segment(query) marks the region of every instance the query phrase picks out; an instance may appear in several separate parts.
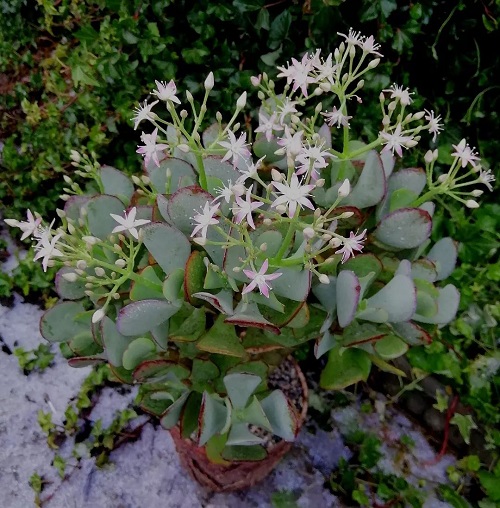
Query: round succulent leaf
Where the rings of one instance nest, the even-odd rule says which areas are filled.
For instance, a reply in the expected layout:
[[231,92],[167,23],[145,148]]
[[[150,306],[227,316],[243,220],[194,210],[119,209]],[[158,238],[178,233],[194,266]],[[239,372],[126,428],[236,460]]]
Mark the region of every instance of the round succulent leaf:
[[177,327],[173,331],[173,326],[170,332],[170,340],[177,342],[193,342],[200,338],[206,329],[206,312],[204,308],[193,308],[192,312],[190,313],[189,318],[185,320]]
[[139,337],[141,338],[134,339],[128,346],[123,355],[123,367],[128,370],[134,370],[139,364],[153,355],[156,351],[156,346],[152,340],[145,337]]
[[252,374],[244,373],[239,373],[227,374],[223,379],[228,395],[232,405],[236,409],[240,409],[246,407],[251,395],[252,395],[257,387],[261,382],[261,378]]
[[415,346],[426,344],[430,344],[432,341],[431,337],[428,332],[421,327],[411,321],[400,323],[395,323],[392,325],[395,332],[404,340],[409,344]]
[[[281,297],[281,302],[277,300],[275,296],[271,292],[269,299],[262,295],[251,293],[251,300],[259,305],[259,310],[264,318],[268,321],[281,328],[289,323],[297,314],[305,303],[306,302],[299,302]],[[275,301],[279,304],[270,306],[266,305],[267,300]]]
[[337,278],[336,289],[337,314],[340,327],[344,328],[352,322],[355,316],[358,305],[360,299],[361,287],[359,280],[355,273],[348,270],[340,272]]
[[160,423],[162,427],[168,430],[175,426],[179,420],[181,413],[190,392],[186,391],[174,402],[167,408],[160,419]]
[[339,344],[339,337],[331,333],[327,330],[322,337],[315,342],[314,351],[315,358],[317,359],[319,358]]
[[60,302],[45,312],[40,321],[40,333],[48,342],[66,342],[73,338],[76,334],[90,330],[90,319],[88,324],[75,319],[86,312],[81,302]]
[[229,161],[222,161],[222,157],[216,156],[203,157],[203,163],[206,175],[220,180],[223,184],[228,185],[230,183],[235,184],[240,175]]
[[380,156],[386,177],[389,178],[391,175],[393,171],[395,163],[395,158],[393,154],[389,151],[384,151],[380,153]]
[[89,327],[87,330],[76,333],[72,339],[68,343],[69,348],[71,349],[74,355],[79,356],[91,356],[96,355],[102,353],[103,350],[101,346],[95,342],[94,337]]
[[117,326],[120,333],[126,336],[136,336],[146,333],[167,320],[179,310],[180,305],[176,303],[172,303],[165,300],[155,299],[149,299],[131,303],[120,309],[117,320]]
[[271,282],[272,290],[277,296],[281,296],[296,301],[305,301],[310,292],[312,275],[309,270],[290,268],[292,267],[283,267],[276,271],[282,274],[282,275]]
[[234,325],[224,323],[225,315],[219,315],[215,323],[201,338],[196,345],[197,348],[202,351],[230,356],[239,357],[241,358],[246,356],[245,350],[241,344],[236,332]]
[[433,262],[428,259],[418,259],[412,263],[411,271],[411,275],[413,279],[422,279],[431,283],[436,281],[438,276],[436,266]]
[[121,367],[124,353],[131,341],[131,338],[123,336],[118,330],[114,321],[105,315],[104,318],[99,323],[101,335],[103,341],[104,347],[108,361],[113,365],[117,367]]
[[113,214],[123,216],[126,208],[122,202],[117,197],[103,194],[91,198],[86,205],[88,226],[91,235],[101,239],[106,239],[119,224],[110,214]]
[[202,140],[204,148],[208,148],[211,144],[215,142],[219,136],[222,130],[218,123],[213,123],[203,131],[202,136]]
[[434,263],[437,271],[437,276],[436,280],[443,280],[450,276],[455,268],[456,264],[458,251],[456,242],[449,237],[445,237],[436,242],[427,255],[427,259]]
[[274,434],[289,442],[294,441],[298,428],[298,419],[295,411],[281,390],[275,390],[260,402]]
[[197,213],[201,211],[205,203],[213,201],[213,196],[196,185],[181,188],[171,195],[168,204],[168,214],[174,226],[186,235],[190,236],[194,228],[192,217]]
[[[196,173],[192,165],[184,160],[172,157],[167,157],[160,162],[160,166],[156,166],[154,163],[149,165],[146,170],[155,191],[160,194],[166,194],[168,189],[170,195],[181,188],[183,178],[190,178],[194,184],[196,177]],[[167,170],[171,172],[170,186],[167,190]]]
[[[148,299],[161,299],[163,296],[162,288],[163,284],[158,276],[154,267],[152,266],[148,266],[137,274],[141,278],[138,280],[133,280],[131,284],[131,288],[129,296],[132,301],[136,301]],[[151,287],[156,285],[156,289]]]
[[259,133],[252,147],[255,155],[258,159],[265,157],[263,162],[266,164],[272,164],[283,159],[285,155],[281,154],[281,155],[274,153],[278,150],[282,148],[277,142],[277,138],[273,137],[268,141],[265,136],[264,136]]
[[279,250],[283,242],[283,235],[279,231],[275,230],[269,230],[265,231],[259,235],[255,241],[255,233],[259,231],[259,227],[258,226],[254,233],[250,235],[253,241],[256,248],[260,248],[265,243],[266,247],[265,253],[268,258],[274,257]]
[[100,356],[86,356],[82,357],[69,358],[68,362],[68,366],[75,368],[82,368],[86,367],[93,366],[104,363],[105,359]]
[[336,298],[336,277],[332,275],[328,276],[330,282],[327,284],[319,283],[313,286],[312,292],[326,311],[329,313],[333,313],[335,311],[337,303]]
[[200,413],[199,417],[200,425],[198,440],[199,446],[202,446],[213,436],[220,433],[226,427],[231,416],[228,406],[221,402],[212,395],[206,392],[204,392],[200,409]]
[[432,226],[432,221],[430,215],[426,212],[417,208],[404,208],[395,211],[384,217],[378,225],[374,234],[376,239],[391,247],[398,249],[409,249],[417,247],[429,238]]
[[104,190],[104,194],[113,195],[120,199],[125,206],[129,205],[134,193],[134,187],[132,181],[122,172],[111,166],[104,165],[99,169],[99,174]]
[[323,149],[331,149],[332,147],[332,135],[330,127],[325,123],[323,123],[317,132],[320,137],[320,139],[319,143],[323,143]]
[[[133,372],[133,377],[137,382],[142,383],[148,382],[151,383],[156,383],[164,381],[170,374],[172,377],[172,367],[183,367],[170,360],[164,359],[154,359],[152,360],[147,360],[140,363]],[[184,378],[189,375],[189,370],[184,368],[185,372]],[[173,375],[175,379],[177,376]]]
[[258,393],[262,391],[267,389],[267,379],[269,371],[269,365],[263,361],[259,360],[254,360],[247,362],[241,363],[231,368],[227,369],[227,374],[240,373],[252,374],[261,379],[261,383],[255,388],[254,393]]
[[184,274],[184,280],[183,284],[185,300],[194,305],[200,305],[201,303],[193,294],[204,290],[204,282],[207,270],[204,260],[206,259],[206,255],[202,252],[198,251],[192,251],[186,262]]
[[431,318],[437,314],[438,310],[437,299],[435,299],[427,293],[423,291],[417,291],[417,306],[415,312],[416,315],[428,318]]
[[342,204],[354,206],[361,209],[376,205],[384,198],[386,191],[386,177],[380,156],[376,151],[371,150],[367,155],[362,171],[356,184],[349,195],[342,200]]
[[429,317],[419,315],[414,317],[415,320],[424,323],[435,324],[443,326],[453,320],[457,312],[460,300],[460,294],[456,287],[451,284],[449,284],[443,288],[438,288],[439,296],[437,301],[438,311],[435,316]]
[[340,347],[336,347],[330,350],[327,363],[321,374],[320,381],[320,386],[325,389],[332,390],[342,390],[355,383],[367,380],[371,369],[371,362],[368,353],[360,349],[354,348],[343,349]]
[[366,276],[373,272],[376,279],[383,268],[383,264],[377,256],[372,253],[362,253],[348,260],[339,267],[339,271],[349,270],[355,273],[358,277],[358,278]]
[[389,321],[395,323],[409,320],[413,315],[416,309],[417,301],[417,294],[416,289],[411,278],[404,275],[396,275],[381,290],[367,300],[367,308],[383,309],[387,312]]
[[189,242],[183,233],[174,227],[163,223],[151,223],[142,228],[143,241],[150,254],[167,275],[179,268],[183,269],[191,252],[191,247]]
[[91,196],[76,195],[72,195],[65,203],[64,207],[64,211],[67,218],[72,220],[77,223],[81,217],[82,219],[81,210],[85,208]]
[[391,360],[399,357],[406,353],[408,349],[408,344],[395,335],[388,335],[373,343],[374,349],[381,358],[385,360]]
[[303,302],[298,311],[287,324],[286,327],[296,329],[301,329],[305,327],[309,322],[310,318],[310,314],[309,307],[306,302]]
[[78,278],[74,283],[67,280],[62,276],[65,274],[77,274],[72,267],[62,267],[57,273],[55,277],[55,285],[56,291],[60,299],[69,300],[79,300],[85,296],[85,280]]

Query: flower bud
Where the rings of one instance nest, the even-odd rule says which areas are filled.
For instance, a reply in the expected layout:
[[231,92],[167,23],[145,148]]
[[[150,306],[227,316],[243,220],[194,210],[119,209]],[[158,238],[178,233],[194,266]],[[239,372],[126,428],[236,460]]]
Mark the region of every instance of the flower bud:
[[479,207],[479,204],[474,200],[470,199],[465,202],[465,205],[469,208],[474,209]]
[[99,309],[93,313],[92,318],[92,323],[94,323],[94,324],[100,321],[104,318],[105,314],[104,310],[103,309]]
[[348,179],[345,179],[341,186],[339,187],[338,192],[338,196],[342,198],[347,197],[350,193],[351,188],[350,183]]
[[315,110],[315,112],[318,113],[320,113],[323,107],[321,102],[320,102],[316,105]]
[[316,187],[319,188],[323,187],[325,184],[325,179],[321,178],[322,179],[318,179],[315,183]]
[[315,88],[313,92],[313,95],[318,96],[322,94],[323,93],[323,89],[319,86]]
[[242,272],[241,271],[241,268],[237,266],[236,265],[233,269],[233,272],[238,273]]
[[105,270],[101,267],[96,267],[94,270],[96,275],[99,277],[101,277],[105,276]]
[[231,190],[235,196],[242,196],[244,193],[245,195],[246,190],[245,186],[242,184],[236,184],[231,187]]
[[188,117],[188,111],[184,109],[183,108],[180,112],[180,115],[181,119],[184,119]]
[[188,102],[192,103],[194,99],[192,93],[188,90],[187,89],[185,93],[188,101]]
[[284,214],[286,211],[286,206],[282,205],[279,205],[275,207],[276,211],[280,214]]
[[125,260],[123,259],[117,259],[114,264],[118,267],[120,268],[124,268],[126,265],[127,264]]
[[99,239],[93,236],[83,236],[82,239],[85,243],[92,245],[94,245],[98,243],[99,241]]
[[419,120],[423,118],[425,114],[425,111],[421,111],[412,115],[412,119],[415,120]]
[[205,238],[197,237],[195,238],[193,238],[193,242],[201,246],[204,246],[206,244],[206,240]]
[[69,282],[75,282],[78,278],[77,274],[73,272],[68,272],[70,273],[66,273],[62,274],[63,279],[64,279]]
[[277,170],[274,167],[271,171],[271,174],[273,181],[280,182],[281,182],[283,177],[282,173]]
[[141,181],[140,180],[136,175],[132,175],[131,178],[134,184],[136,185],[140,185]]
[[239,129],[241,125],[240,124],[239,122],[238,122],[234,124],[232,128],[232,131],[235,132]]
[[428,150],[425,154],[424,159],[425,163],[428,164],[432,163],[434,160],[433,152],[432,150]]
[[69,223],[68,224],[67,228],[69,233],[70,234],[74,234],[76,230],[75,226],[73,224]]
[[376,58],[369,63],[367,67],[368,69],[372,69],[378,66],[380,62],[380,58]]
[[449,175],[446,173],[447,174],[443,174],[438,177],[437,180],[440,183],[442,183],[446,181]]
[[63,179],[67,184],[71,184],[72,183],[72,179],[67,175],[63,175]]
[[330,247],[335,248],[341,245],[342,243],[342,242],[339,238],[335,237],[329,241],[329,243]]
[[80,270],[85,270],[87,267],[87,263],[83,260],[78,260],[76,264],[77,268]]
[[331,84],[326,81],[324,81],[320,83],[319,86],[324,92],[329,92],[331,89]]
[[257,76],[252,76],[251,75],[250,80],[252,84],[252,85],[256,87],[260,85],[262,77],[262,75],[260,74]]
[[177,148],[184,153],[189,153],[190,149],[188,145],[186,144],[181,144],[177,145]]
[[259,100],[263,101],[265,98],[265,94],[260,89],[258,93],[258,95],[257,93]]
[[344,212],[337,218],[342,219],[346,219],[352,217],[354,214],[355,213],[351,211],[347,211],[345,212]]
[[236,103],[236,107],[241,110],[242,109],[245,107],[247,99],[247,93],[245,90],[238,99]]
[[265,218],[263,221],[263,223],[267,226],[268,226],[272,225],[273,221],[269,218]]
[[204,82],[204,86],[207,91],[211,91],[213,89],[214,85],[214,76],[212,70],[208,75]]
[[484,192],[484,191],[477,189],[476,189],[472,191],[471,194],[474,197],[480,197]]
[[75,150],[71,150],[70,155],[71,160],[77,163],[79,163],[81,160],[81,155]]
[[146,175],[142,175],[141,178],[142,182],[146,185],[150,184],[151,182],[150,178]]
[[329,284],[330,282],[330,281],[329,277],[325,274],[320,274],[318,278],[321,283],[324,284]]
[[263,252],[267,251],[268,246],[265,242],[260,245],[260,250]]
[[310,239],[314,237],[315,233],[314,229],[310,227],[306,227],[305,229],[304,227],[303,234],[305,239]]

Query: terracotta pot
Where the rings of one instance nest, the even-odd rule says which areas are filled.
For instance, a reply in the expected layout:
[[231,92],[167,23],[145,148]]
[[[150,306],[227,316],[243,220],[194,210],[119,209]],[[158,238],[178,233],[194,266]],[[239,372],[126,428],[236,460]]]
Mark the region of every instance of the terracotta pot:
[[[229,465],[223,465],[214,463],[209,460],[203,447],[199,447],[190,439],[181,438],[180,428],[176,426],[170,431],[182,464],[189,472],[194,479],[203,486],[217,492],[233,491],[250,487],[262,480],[268,475],[290,449],[294,443],[283,441],[279,442],[267,450],[268,454],[266,458],[260,461],[243,461],[233,462]],[[293,358],[289,357],[298,377],[302,390],[302,408],[296,408],[298,416],[298,427],[301,428],[306,418],[307,410],[308,389],[305,378],[297,363]]]

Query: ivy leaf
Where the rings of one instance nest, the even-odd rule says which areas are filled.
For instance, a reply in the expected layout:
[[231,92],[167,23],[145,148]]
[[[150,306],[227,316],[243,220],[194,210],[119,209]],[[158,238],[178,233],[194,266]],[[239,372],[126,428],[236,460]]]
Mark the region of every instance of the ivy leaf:
[[76,87],[80,83],[92,86],[99,86],[99,82],[97,81],[91,76],[85,72],[81,66],[77,66],[72,69],[72,78]]
[[472,430],[478,428],[471,415],[456,414],[451,418],[450,423],[457,425],[461,435],[464,440],[466,444],[470,444],[470,434]]
[[437,403],[433,404],[433,408],[437,409],[438,411],[442,413],[448,410],[448,401],[449,399],[445,392],[441,390],[436,390],[436,399]]

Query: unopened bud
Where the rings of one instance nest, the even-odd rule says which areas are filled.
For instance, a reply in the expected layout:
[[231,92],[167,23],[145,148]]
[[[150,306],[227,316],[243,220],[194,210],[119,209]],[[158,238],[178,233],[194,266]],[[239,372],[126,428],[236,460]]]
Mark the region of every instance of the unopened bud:
[[185,95],[186,93],[186,97],[189,103],[193,102],[194,99],[192,93],[188,90],[186,90]]
[[372,69],[378,66],[380,62],[380,58],[377,58],[373,60],[367,65],[368,69]]
[[482,190],[476,189],[472,191],[471,194],[474,197],[479,197],[485,192]]
[[279,205],[275,207],[276,211],[280,214],[284,214],[286,211],[286,206],[282,205]]
[[425,111],[421,111],[412,115],[412,119],[415,120],[419,120],[423,118],[425,114]]
[[277,170],[274,167],[271,171],[271,173],[272,179],[276,182],[281,182],[283,177],[282,173]]
[[214,85],[214,76],[212,70],[208,75],[204,82],[204,86],[207,91],[211,91],[213,89]]
[[320,102],[316,105],[315,110],[315,111],[317,114],[320,113],[323,108],[322,103]]
[[69,223],[68,224],[67,229],[70,234],[74,234],[76,230],[75,226],[73,224]]
[[74,162],[79,163],[81,160],[81,155],[75,150],[71,150],[70,155],[70,157]]
[[441,183],[445,182],[447,180],[448,176],[448,174],[443,174],[441,175],[437,178],[437,180],[440,184]]
[[233,132],[236,132],[240,127],[240,123],[238,122],[234,124],[233,129],[232,127]]
[[338,192],[338,196],[342,198],[346,197],[350,194],[351,188],[350,183],[348,179],[345,179],[341,186],[339,187]]
[[98,309],[97,312],[96,310],[92,316],[92,323],[94,323],[94,324],[102,320],[105,315],[105,313],[103,309]]
[[94,270],[96,275],[99,277],[103,277],[105,274],[105,270],[101,267],[96,267]]
[[73,272],[68,272],[70,273],[66,273],[62,274],[63,279],[64,279],[69,282],[75,282],[78,278],[77,274]]
[[180,144],[176,147],[184,153],[188,153],[190,150],[189,146],[186,144]]
[[147,175],[142,175],[141,178],[142,182],[146,185],[150,184],[151,180],[150,179]]
[[323,92],[323,91],[321,87],[319,86],[314,89],[313,94],[314,96],[318,96],[324,93]]
[[291,116],[291,122],[294,123],[298,123],[300,122],[300,118],[297,115],[293,114]]
[[245,107],[247,99],[247,93],[245,90],[238,99],[236,103],[236,107],[241,110],[242,109]]
[[76,264],[77,268],[81,270],[85,270],[87,267],[87,263],[83,260],[78,260]]
[[263,252],[267,251],[268,245],[267,247],[267,242],[266,244],[265,242],[260,245],[260,250]]
[[195,237],[197,238],[193,238],[193,242],[201,246],[204,246],[206,243],[206,239],[201,237]]
[[273,225],[271,224],[273,223],[272,220],[270,218],[265,218],[263,221],[263,223],[267,226]]
[[314,212],[314,216],[315,218],[319,218],[321,214],[321,210],[320,208],[316,208]]
[[324,81],[320,83],[319,86],[324,92],[329,92],[331,88],[331,84],[325,81]]
[[186,109],[182,109],[180,112],[180,115],[181,119],[184,119],[188,117],[188,111]]
[[134,184],[136,185],[140,185],[141,181],[136,175],[132,175],[131,178]]
[[323,187],[325,184],[325,179],[321,178],[322,179],[318,179],[315,183],[316,187],[319,188]]
[[335,237],[329,241],[329,243],[330,247],[335,248],[341,245],[342,241],[339,238]]
[[391,101],[388,106],[388,110],[390,111],[394,111],[395,110],[397,106],[397,102],[395,101]]
[[71,184],[72,183],[72,179],[67,175],[63,175],[63,179],[67,184]]
[[120,268],[124,268],[126,265],[127,264],[125,260],[123,259],[117,259],[114,264]]
[[250,80],[252,84],[252,85],[256,87],[260,85],[262,77],[262,75],[260,74],[257,76],[252,76],[251,75]]
[[320,274],[318,278],[321,283],[324,284],[329,284],[330,282],[330,281],[329,277],[325,274]]
[[313,238],[315,234],[315,233],[314,229],[310,227],[306,227],[303,231],[304,238],[309,239]]
[[337,218],[342,219],[346,219],[352,217],[354,214],[355,213],[351,211],[347,211],[345,212],[344,212]]
[[94,245],[98,243],[99,241],[99,239],[93,236],[83,236],[82,239],[85,243],[92,245]]
[[233,272],[238,273],[242,272],[241,271],[241,268],[236,266],[236,267],[233,268]]
[[471,200],[467,200],[465,203],[468,208],[474,209],[479,207],[479,205],[475,200],[469,199]]

